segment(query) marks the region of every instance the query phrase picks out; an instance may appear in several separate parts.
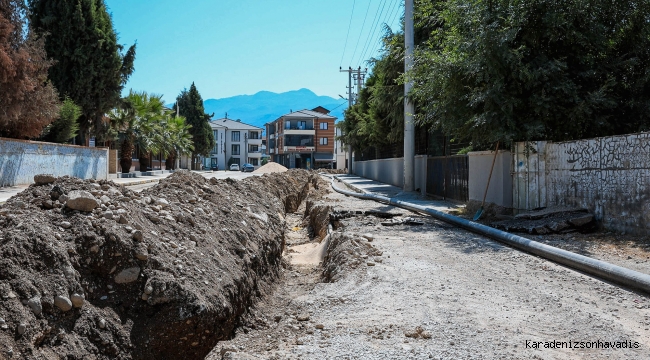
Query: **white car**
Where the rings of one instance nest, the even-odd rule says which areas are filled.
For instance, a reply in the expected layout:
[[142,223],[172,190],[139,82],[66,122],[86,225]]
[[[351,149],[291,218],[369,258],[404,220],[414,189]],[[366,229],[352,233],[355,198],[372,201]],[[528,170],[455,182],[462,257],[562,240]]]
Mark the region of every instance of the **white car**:
[[231,164],[229,168],[230,171],[239,171],[240,169],[238,164]]

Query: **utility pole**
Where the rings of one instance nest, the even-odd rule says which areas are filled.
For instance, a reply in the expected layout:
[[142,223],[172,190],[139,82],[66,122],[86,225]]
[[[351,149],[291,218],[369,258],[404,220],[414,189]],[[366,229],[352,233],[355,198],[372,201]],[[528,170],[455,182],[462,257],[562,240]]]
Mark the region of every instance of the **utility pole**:
[[[354,99],[358,97],[363,85],[363,80],[367,72],[367,67],[365,70],[361,70],[361,66],[356,69],[352,69],[350,66],[346,71],[340,68],[340,72],[348,72],[348,96],[349,108],[354,104]],[[348,144],[348,150],[347,148],[348,158],[348,174],[352,174],[352,166],[353,162],[352,155],[352,148],[350,144]],[[353,79],[357,82],[357,92],[356,95],[353,91],[353,87],[352,83]]]
[[[413,85],[412,81],[408,80],[405,84],[404,89],[405,100],[404,101],[404,178],[403,191],[414,191],[414,167],[415,145],[415,129],[413,121],[414,109],[413,104],[408,97],[408,95]],[[414,0],[405,0],[405,57],[405,73],[407,73],[412,69],[413,63],[414,33],[413,20],[413,6]]]

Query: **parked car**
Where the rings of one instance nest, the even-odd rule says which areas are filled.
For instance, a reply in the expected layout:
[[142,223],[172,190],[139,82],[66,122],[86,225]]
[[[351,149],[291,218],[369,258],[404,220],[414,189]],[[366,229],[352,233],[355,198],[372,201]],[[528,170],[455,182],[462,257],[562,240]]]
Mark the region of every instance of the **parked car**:
[[245,165],[244,163],[241,169],[242,172],[253,172],[254,170],[254,166],[252,164],[246,163]]
[[229,168],[230,171],[239,171],[240,169],[239,165],[237,164],[231,164]]

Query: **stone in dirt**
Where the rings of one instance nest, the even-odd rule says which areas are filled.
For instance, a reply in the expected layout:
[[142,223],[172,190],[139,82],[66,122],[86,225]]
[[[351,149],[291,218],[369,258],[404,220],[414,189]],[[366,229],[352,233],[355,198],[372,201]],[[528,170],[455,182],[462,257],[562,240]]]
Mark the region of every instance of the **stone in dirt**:
[[[240,319],[259,295],[270,292],[273,284],[281,275],[286,212],[294,213],[312,191],[310,179],[315,176],[304,170],[291,170],[284,173],[252,177],[238,181],[208,180],[198,174],[180,170],[151,188],[138,193],[105,180],[94,183],[70,177],[57,177],[51,192],[48,186],[31,186],[0,207],[0,213],[8,214],[20,210],[20,217],[0,216],[0,307],[0,314],[6,323],[0,327],[0,350],[9,348],[35,359],[56,355],[61,358],[87,359],[202,359],[221,341],[230,339]],[[144,204],[146,196],[150,199],[164,198],[170,203],[159,216],[159,224],[153,224],[147,216],[155,210]],[[73,210],[63,201],[77,199],[75,192],[85,192],[93,214]],[[42,303],[42,312],[38,317],[26,302],[38,293]],[[207,213],[220,216],[194,216],[190,196]],[[101,211],[97,210],[97,201],[91,191],[111,198]],[[47,200],[55,202],[53,209],[31,206],[18,207],[18,203],[39,204]],[[268,222],[250,219],[249,211],[267,218]],[[60,339],[50,329],[67,329]],[[18,336],[17,325],[26,323],[23,336]],[[128,226],[116,223],[123,214],[128,220]],[[113,219],[103,218],[103,212],[113,211]],[[70,227],[63,232],[59,227],[65,220]],[[58,309],[61,304],[72,309],[65,312]],[[56,295],[68,298],[55,300]]]
[[72,309],[72,304],[71,300],[67,297],[59,295],[57,295],[54,299],[54,305],[60,309],[61,311],[66,312]]
[[35,315],[39,315],[41,314],[43,309],[40,297],[34,297],[28,300],[28,304],[32,310],[34,314]]
[[53,183],[56,181],[56,177],[51,174],[39,174],[34,176],[34,181],[36,185],[44,185],[48,184]]
[[301,313],[295,318],[299,321],[308,321],[310,318],[310,314],[308,313]]
[[68,195],[66,206],[71,209],[80,211],[89,212],[99,206],[98,202],[90,192],[81,190],[77,190],[75,191],[71,191]]
[[116,275],[114,281],[115,279],[115,283],[121,284],[125,284],[133,282],[137,280],[140,273],[140,268],[138,267],[132,267],[123,270]]
[[75,308],[79,308],[83,307],[85,299],[86,298],[82,295],[76,293],[71,296],[71,300],[72,304]]

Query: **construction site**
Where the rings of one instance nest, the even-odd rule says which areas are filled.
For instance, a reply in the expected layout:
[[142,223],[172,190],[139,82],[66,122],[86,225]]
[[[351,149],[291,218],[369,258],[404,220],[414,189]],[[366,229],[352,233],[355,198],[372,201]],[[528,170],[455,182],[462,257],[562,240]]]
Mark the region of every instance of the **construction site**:
[[[241,179],[208,179],[196,173],[180,171],[154,185],[137,191],[111,182],[40,176],[32,186],[8,200],[0,209],[0,359],[344,359],[537,358],[644,359],[650,352],[650,301],[643,289],[624,286],[522,251],[424,214],[346,194],[360,189],[349,176],[285,169],[271,162],[272,171]],[[590,231],[532,236],[538,241],[641,272],[648,272],[650,247],[644,237],[620,242],[614,234]],[[615,344],[607,348],[534,348],[529,345],[553,341],[584,342],[600,341]],[[433,201],[429,205],[443,212],[463,216],[461,208]]]

